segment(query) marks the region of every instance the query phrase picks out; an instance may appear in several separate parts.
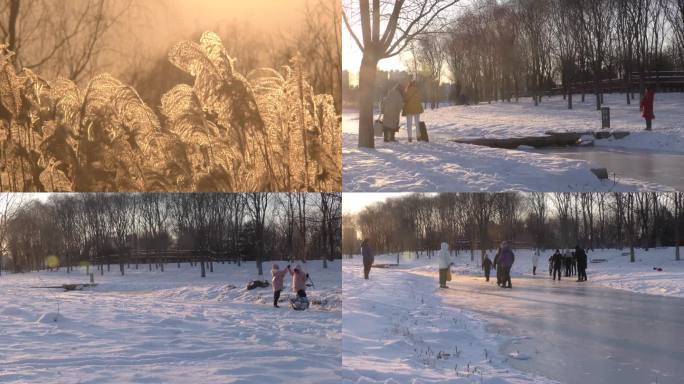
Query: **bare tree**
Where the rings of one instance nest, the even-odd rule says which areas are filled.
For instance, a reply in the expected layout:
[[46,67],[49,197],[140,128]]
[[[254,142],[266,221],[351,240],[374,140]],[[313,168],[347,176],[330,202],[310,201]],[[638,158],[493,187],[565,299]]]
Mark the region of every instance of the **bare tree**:
[[674,206],[674,210],[673,214],[675,223],[674,227],[675,233],[675,258],[678,262],[680,259],[681,230],[680,228],[683,215],[682,215],[684,207],[684,193],[680,192],[674,192],[672,196]]
[[117,253],[121,276],[125,274],[124,264],[130,250],[128,247],[129,236],[132,231],[134,215],[132,211],[133,206],[130,201],[134,197],[124,193],[119,193],[107,197],[106,202],[106,208],[108,224],[113,233],[113,239],[117,249]]
[[546,227],[547,223],[547,195],[543,193],[533,193],[529,195],[528,202],[532,216],[532,221],[533,223],[532,230],[535,242],[535,247],[538,249],[542,248],[542,244],[544,243],[545,236],[547,233]]
[[0,273],[2,270],[3,257],[7,255],[8,251],[6,242],[9,230],[9,224],[15,219],[17,215],[24,206],[26,202],[24,196],[24,195],[9,193],[0,193]]
[[247,210],[254,225],[257,245],[257,254],[256,261],[258,273],[259,276],[263,275],[262,263],[264,259],[264,235],[265,219],[270,199],[269,195],[265,193],[249,193],[247,196]]
[[[141,195],[137,201],[142,227],[151,241],[154,249],[157,253],[157,257],[160,258],[160,254],[167,244],[167,240],[165,236],[170,211],[167,206],[168,195],[161,193],[146,193]],[[163,263],[160,263],[162,273],[164,270]]]
[[395,1],[379,0],[358,0],[358,4],[351,0],[345,0],[343,12],[343,20],[354,42],[362,52],[362,58],[359,76],[359,147],[374,148],[373,125],[373,112],[374,102],[373,98],[378,62],[383,59],[398,55],[419,35],[429,29],[437,29],[441,24],[438,16],[458,2],[458,0],[399,0]]
[[18,69],[25,68],[68,78],[77,81],[92,70],[92,66],[110,49],[107,43],[110,32],[119,24],[122,19],[131,15],[130,11],[135,2],[131,0],[118,1],[104,0],[78,0],[66,2],[56,2],[48,0],[8,0],[4,8],[0,8],[0,38],[7,43],[7,49],[15,53],[14,64]]
[[446,57],[443,40],[440,34],[432,33],[426,33],[417,38],[411,45],[413,55],[420,66],[418,70],[423,79],[427,81],[427,85],[429,92],[428,97],[431,109],[438,108],[440,99],[440,88],[442,75],[442,71]]

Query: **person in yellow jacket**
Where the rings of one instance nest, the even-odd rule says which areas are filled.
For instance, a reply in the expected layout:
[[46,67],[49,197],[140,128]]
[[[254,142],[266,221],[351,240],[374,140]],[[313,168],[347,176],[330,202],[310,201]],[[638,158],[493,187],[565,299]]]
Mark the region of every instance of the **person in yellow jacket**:
[[424,111],[421,98],[420,91],[415,80],[411,80],[405,90],[404,99],[403,115],[406,116],[407,122],[407,127],[408,141],[412,143],[412,128],[415,124],[417,136],[418,136],[418,132],[420,119],[420,114]]

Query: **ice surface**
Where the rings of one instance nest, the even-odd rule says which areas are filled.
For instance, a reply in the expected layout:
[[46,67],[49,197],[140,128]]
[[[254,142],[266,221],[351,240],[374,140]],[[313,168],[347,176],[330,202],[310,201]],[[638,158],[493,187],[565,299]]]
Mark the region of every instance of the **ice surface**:
[[487,331],[484,323],[463,309],[443,305],[442,300],[449,290],[440,290],[434,277],[428,277],[413,273],[412,266],[372,269],[370,280],[363,280],[360,258],[343,261],[343,367],[342,371],[343,383],[549,383],[553,381],[515,371],[505,361],[507,357],[498,352],[499,347],[507,338]]
[[[422,253],[417,260],[414,253],[400,255],[398,267],[371,269],[371,280],[366,282],[360,278],[359,258],[345,260],[343,268],[344,292],[355,289],[354,302],[344,302],[343,346],[344,378],[352,382],[358,378],[371,379],[394,378],[400,382],[452,382],[441,362],[426,367],[410,353],[425,344],[436,353],[455,343],[468,346],[463,353],[488,350],[495,368],[509,367],[509,372],[523,372],[525,378],[545,378],[571,384],[616,382],[634,384],[647,382],[678,383],[684,379],[684,371],[678,358],[684,351],[682,344],[674,337],[684,325],[684,307],[679,289],[684,281],[684,262],[674,261],[674,248],[660,248],[647,251],[636,249],[636,263],[630,263],[625,250],[588,250],[589,259],[602,262],[589,264],[587,283],[577,283],[574,277],[551,281],[545,261],[551,252],[542,252],[536,276],[532,276],[531,250],[515,250],[516,260],[513,270],[513,289],[500,289],[495,284],[495,275],[486,283],[477,261],[470,262],[470,252],[462,252],[454,258],[453,279],[444,290],[437,289],[437,260]],[[396,263],[395,254],[376,256],[376,263]],[[504,373],[495,370],[489,377],[508,382]],[[399,364],[389,365],[397,360],[397,349],[407,354]],[[373,362],[374,370],[361,369],[363,360]],[[407,330],[395,336],[391,331],[397,324]],[[360,339],[356,344],[347,344],[348,335]],[[467,360],[473,364],[483,364],[471,355]],[[394,347],[400,340],[408,345],[402,348]],[[467,335],[456,333],[463,328],[468,330]],[[654,271],[653,267],[663,268],[662,272]],[[419,317],[414,313],[427,314]]]

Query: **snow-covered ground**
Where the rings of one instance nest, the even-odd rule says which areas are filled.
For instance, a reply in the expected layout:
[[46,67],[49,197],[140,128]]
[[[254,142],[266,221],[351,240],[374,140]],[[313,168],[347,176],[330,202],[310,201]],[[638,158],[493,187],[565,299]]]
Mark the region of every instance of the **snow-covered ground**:
[[433,278],[414,273],[415,269],[430,268],[420,263],[402,263],[401,267],[387,268],[373,268],[370,280],[363,280],[361,262],[359,257],[343,262],[343,306],[342,373],[343,383],[511,383],[549,383],[553,381],[520,372],[510,368],[508,361],[527,357],[520,355],[502,356],[499,351],[500,346],[508,338],[487,331],[484,322],[468,312],[458,308],[442,305],[442,292],[437,287],[437,281]]
[[[629,263],[629,249],[620,250],[614,249],[605,249],[587,250],[589,261],[587,272],[589,285],[594,284],[607,287],[641,293],[679,297],[684,297],[684,260],[675,261],[675,248],[656,248],[646,251],[639,248],[635,249],[635,263]],[[458,274],[484,276],[480,266],[480,250],[474,254],[475,261],[471,262],[470,252],[461,252],[453,258],[454,266],[452,270]],[[512,269],[512,276],[532,276],[532,257],[533,251],[528,249],[515,249],[516,260]],[[414,255],[407,254],[400,259],[400,263],[408,263],[415,268],[419,268],[436,271],[436,259],[429,260],[426,256],[416,260]],[[550,249],[543,252],[540,257],[537,272],[538,278],[549,278],[548,258],[555,252]],[[396,262],[396,256],[381,256],[377,262]],[[495,252],[489,251],[489,255],[492,260]],[[662,271],[654,270],[654,268],[662,268]],[[568,279],[576,280],[575,276]]]
[[[407,143],[404,122],[397,136],[398,143],[383,143],[381,138],[376,138],[376,149],[370,150],[357,148],[358,114],[353,109],[343,112],[343,187],[345,191],[498,191],[611,191],[669,189],[661,184],[633,180],[638,177],[619,176],[616,181],[599,181],[591,172],[592,165],[586,161],[563,158],[550,153],[536,153],[520,150],[506,150],[454,143],[452,139],[481,137],[500,138],[543,135],[546,131],[565,132],[600,131],[600,112],[596,112],[591,95],[582,104],[576,96],[573,110],[567,110],[566,101],[558,96],[543,99],[539,107],[534,107],[530,99],[523,98],[517,103],[496,102],[469,106],[452,106],[426,111],[420,118],[427,123],[431,143]],[[604,105],[611,108],[611,126],[613,131],[630,131],[630,136],[620,140],[611,139],[597,140],[596,145],[605,147],[684,154],[684,93],[669,93],[656,95],[656,118],[652,132],[646,132],[636,103],[626,106],[624,94],[605,94]]]
[[[310,261],[304,265],[316,285],[306,291],[313,305],[308,311],[293,311],[285,301],[292,294],[287,279],[281,309],[273,308],[271,287],[248,291],[244,288],[248,281],[258,278],[254,262],[238,267],[233,264],[215,264],[213,273],[208,272],[205,279],[200,278],[199,267],[166,265],[166,272],[148,272],[147,265],[129,269],[124,277],[118,276],[118,266],[112,266],[112,272],[94,276],[98,287],[78,292],[64,292],[60,289],[38,289],[30,287],[89,282],[83,270],[67,275],[64,271],[1,275],[0,283],[0,383],[121,383],[125,382],[148,383],[338,383],[341,360],[341,261],[330,262],[325,270],[319,261]],[[264,278],[270,280],[270,263],[264,263]]]
[[[567,101],[560,96],[544,97],[541,104],[535,107],[529,99],[525,98],[516,103],[499,102],[490,104],[484,103],[472,106],[454,106],[441,108],[426,112],[423,119],[431,126],[430,133],[446,138],[477,138],[482,137],[501,138],[545,135],[546,131],[563,132],[576,132],[601,131],[601,113],[595,109],[595,98],[589,94],[583,104],[575,94],[573,110],[567,110]],[[656,118],[653,122],[653,131],[649,132],[645,131],[645,123],[640,114],[638,99],[627,105],[624,94],[604,94],[604,106],[611,109],[611,131],[628,131],[631,135],[619,140],[609,139],[596,141],[595,145],[625,148],[684,153],[684,93],[663,93],[656,95],[655,110]]]

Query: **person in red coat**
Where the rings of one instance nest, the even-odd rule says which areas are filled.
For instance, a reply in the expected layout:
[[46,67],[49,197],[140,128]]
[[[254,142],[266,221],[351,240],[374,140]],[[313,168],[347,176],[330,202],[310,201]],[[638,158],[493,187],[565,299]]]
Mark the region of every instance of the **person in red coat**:
[[640,107],[640,111],[642,112],[642,116],[646,121],[646,130],[650,131],[652,128],[652,121],[655,117],[654,112],[654,97],[655,93],[651,87],[647,87],[644,95],[641,100]]

